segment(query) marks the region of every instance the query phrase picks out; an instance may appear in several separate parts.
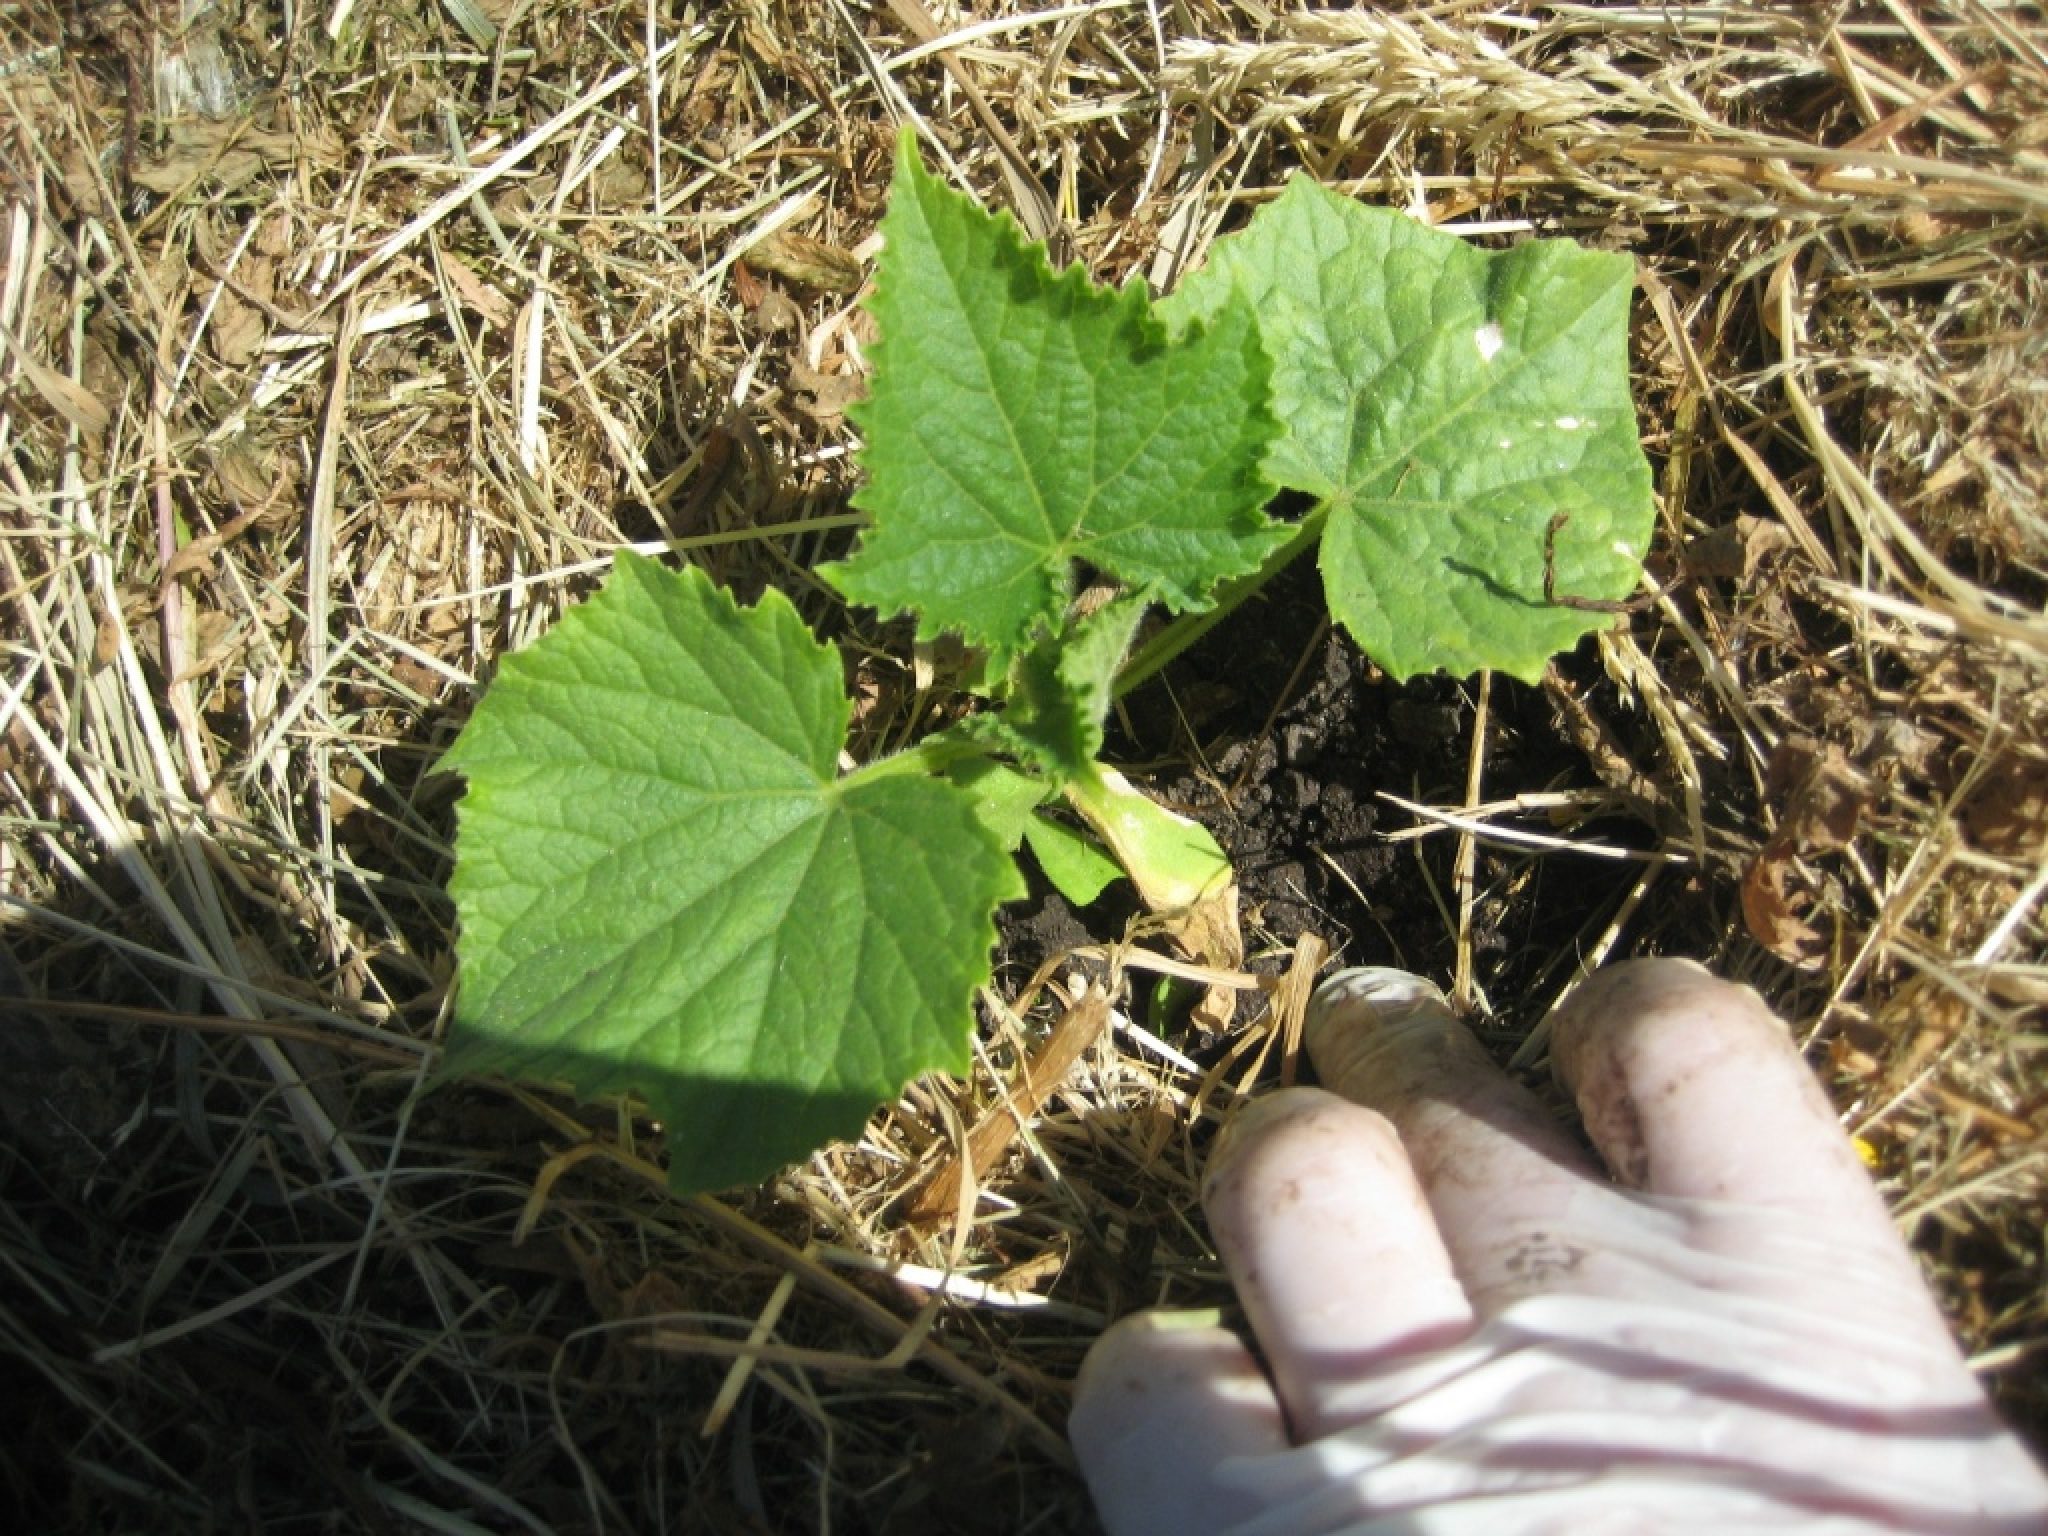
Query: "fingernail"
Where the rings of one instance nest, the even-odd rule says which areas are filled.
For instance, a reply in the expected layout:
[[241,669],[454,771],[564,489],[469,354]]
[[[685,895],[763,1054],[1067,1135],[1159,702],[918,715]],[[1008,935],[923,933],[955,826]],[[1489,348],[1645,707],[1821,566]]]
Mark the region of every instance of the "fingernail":
[[1306,1012],[1305,1030],[1312,1035],[1339,1017],[1365,1015],[1365,1019],[1384,1025],[1397,1024],[1422,1009],[1448,1009],[1446,996],[1435,984],[1415,973],[1392,967],[1356,967],[1337,972],[1319,984]]

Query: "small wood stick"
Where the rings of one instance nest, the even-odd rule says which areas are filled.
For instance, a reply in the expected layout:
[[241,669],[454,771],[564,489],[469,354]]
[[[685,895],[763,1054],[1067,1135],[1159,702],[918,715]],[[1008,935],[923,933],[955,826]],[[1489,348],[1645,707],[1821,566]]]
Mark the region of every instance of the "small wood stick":
[[1298,938],[1290,965],[1272,999],[1270,1011],[1277,1022],[1281,1049],[1280,1080],[1281,1086],[1293,1086],[1297,1079],[1305,1015],[1315,989],[1317,977],[1329,954],[1328,944],[1316,933],[1304,932]]
[[[1473,996],[1471,927],[1476,897],[1476,838],[1469,829],[1461,830],[1454,867],[1454,885],[1460,902],[1456,938],[1456,966],[1452,997],[1454,1005],[1462,1010],[1471,1007]],[[1479,805],[1487,748],[1492,672],[1483,668],[1480,672],[1467,774],[1465,808],[1468,813]]]
[[1627,614],[1643,610],[1656,601],[1654,594],[1641,594],[1624,600],[1605,600],[1560,593],[1556,590],[1557,580],[1555,565],[1556,543],[1558,535],[1570,520],[1570,512],[1558,511],[1550,519],[1545,529],[1543,591],[1545,600],[1549,605],[1596,613]]
[[1109,1012],[1107,995],[1093,986],[1067,1009],[1050,1033],[1025,1062],[1005,1101],[991,1108],[968,1135],[964,1159],[956,1154],[926,1183],[909,1197],[902,1210],[903,1219],[915,1224],[928,1224],[953,1215],[959,1209],[967,1164],[978,1177],[995,1166],[1026,1121],[1037,1113],[1107,1023]]

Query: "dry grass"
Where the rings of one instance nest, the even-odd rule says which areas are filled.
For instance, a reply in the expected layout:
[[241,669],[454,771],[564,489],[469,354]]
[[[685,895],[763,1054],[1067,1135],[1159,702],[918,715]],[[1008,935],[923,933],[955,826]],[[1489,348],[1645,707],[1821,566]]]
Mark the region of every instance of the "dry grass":
[[[722,1201],[669,1198],[629,1117],[482,1086],[417,1094],[451,1003],[450,782],[432,769],[495,661],[588,591],[623,544],[666,546],[747,591],[777,584],[853,656],[877,741],[915,710],[917,675],[896,635],[867,632],[809,574],[852,524],[845,401],[864,367],[856,299],[896,120],[917,118],[950,173],[1112,277],[1171,277],[1294,167],[1493,241],[1560,230],[1640,256],[1636,344],[1643,428],[1662,475],[1656,598],[1552,680],[1560,726],[1670,852],[1578,947],[1582,953],[1694,952],[1765,989],[1808,1041],[1970,1346],[2020,1417],[2042,1422],[2048,857],[2046,139],[2048,39],[2039,6],[1982,0],[1770,8],[1445,3],[1296,17],[1254,0],[1103,0],[1030,9],[1004,0],[739,0],[723,5],[356,1],[294,11],[202,0],[0,2],[0,666],[0,1070],[6,1495],[29,1529],[1079,1530],[1089,1522],[1059,1442],[1067,1382],[1100,1321],[1139,1304],[1220,1296],[1194,1199],[1200,1137],[1243,1091],[1272,1019],[1209,1071],[1125,1034],[1089,1052],[999,1169],[972,1228],[913,1231],[889,1207],[998,1094],[1054,999],[990,995],[978,1079],[920,1084],[857,1145]],[[1440,809],[1491,827],[1526,811],[1481,757]],[[1442,968],[1488,997],[1466,901],[1445,903]],[[1538,996],[1490,996],[1503,1037],[1525,1041],[1572,969],[1562,956]],[[1443,874],[1474,868],[1440,837]]]

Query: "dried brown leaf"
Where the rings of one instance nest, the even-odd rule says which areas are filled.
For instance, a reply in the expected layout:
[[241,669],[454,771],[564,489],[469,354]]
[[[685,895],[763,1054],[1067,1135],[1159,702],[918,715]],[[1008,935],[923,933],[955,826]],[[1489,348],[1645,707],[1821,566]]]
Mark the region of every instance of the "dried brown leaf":
[[827,373],[811,367],[800,358],[792,363],[789,373],[789,388],[800,410],[815,420],[823,422],[835,420],[842,416],[849,405],[859,400],[865,392],[865,381],[855,376]]
[[450,284],[464,308],[475,314],[495,331],[509,332],[515,317],[512,301],[488,283],[457,255],[443,251],[441,260]]
[[208,332],[209,345],[217,359],[231,367],[246,367],[261,354],[269,329],[265,317],[254,305],[245,302],[230,292],[223,291],[216,302]]
[[24,377],[43,400],[82,433],[95,439],[104,435],[111,421],[109,410],[93,393],[61,372],[45,364],[17,344],[13,349],[16,361]]
[[1786,961],[1802,966],[1817,965],[1830,948],[1830,936],[1807,918],[1827,907],[1815,890],[1816,882],[1804,859],[1843,848],[1853,840],[1873,790],[1868,778],[1852,766],[1840,748],[1798,735],[1782,740],[1765,767],[1765,803],[1777,807],[1777,829],[1746,870],[1740,893],[1745,923],[1756,940]]
[[1796,538],[1778,521],[1741,513],[1733,521],[1694,539],[1685,546],[1685,565],[1692,574],[1705,578],[1749,582],[1767,561],[1797,548]]
[[1828,950],[1826,936],[1801,918],[1799,908],[1804,904],[1792,891],[1796,874],[1793,857],[1786,847],[1773,842],[1760,852],[1744,875],[1739,895],[1746,928],[1759,943],[1783,960],[1805,969],[1817,966]]
[[[1197,965],[1221,970],[1240,971],[1244,958],[1243,936],[1239,918],[1239,888],[1234,878],[1215,889],[1190,908],[1164,917],[1162,926],[1182,955]],[[1191,1022],[1204,1033],[1219,1034],[1227,1029],[1236,1015],[1237,993],[1233,986],[1217,983],[1207,986],[1191,1011]]]
[[1779,805],[1778,829],[1771,842],[1802,854],[1828,852],[1845,846],[1854,838],[1860,818],[1870,799],[1871,788],[1866,777],[1851,765],[1840,748],[1795,735],[1782,741],[1766,765],[1764,791],[1766,802]]
[[1986,853],[2007,857],[2039,857],[2048,846],[2048,762],[2031,756],[2023,758],[2009,757],[1995,764],[1963,811],[1963,822],[1972,841]]
[[765,237],[747,250],[749,264],[795,284],[834,293],[849,294],[857,291],[865,280],[861,260],[842,247],[786,231],[779,231]]

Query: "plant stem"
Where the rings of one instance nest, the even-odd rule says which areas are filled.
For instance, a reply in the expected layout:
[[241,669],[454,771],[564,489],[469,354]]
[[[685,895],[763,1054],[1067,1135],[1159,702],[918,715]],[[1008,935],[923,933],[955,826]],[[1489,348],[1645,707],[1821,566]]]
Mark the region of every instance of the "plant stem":
[[1256,570],[1221,587],[1212,606],[1204,611],[1181,615],[1160,629],[1119,669],[1113,685],[1113,696],[1120,699],[1157,674],[1260,590],[1319,539],[1327,516],[1327,502],[1319,502],[1303,517],[1289,540],[1276,548]]
[[944,773],[952,764],[970,759],[995,756],[990,745],[947,731],[941,731],[904,750],[862,765],[840,777],[836,782],[841,789],[859,783],[908,774],[935,776]]
[[1128,783],[1122,775],[1096,762],[1061,786],[1063,794],[1126,870],[1148,908],[1161,913],[1191,908],[1230,884],[1233,872],[1228,859],[1211,834],[1198,823],[1165,809]]

